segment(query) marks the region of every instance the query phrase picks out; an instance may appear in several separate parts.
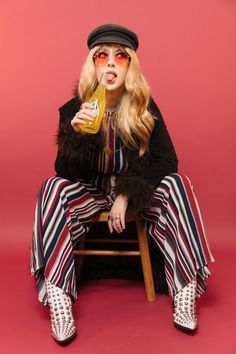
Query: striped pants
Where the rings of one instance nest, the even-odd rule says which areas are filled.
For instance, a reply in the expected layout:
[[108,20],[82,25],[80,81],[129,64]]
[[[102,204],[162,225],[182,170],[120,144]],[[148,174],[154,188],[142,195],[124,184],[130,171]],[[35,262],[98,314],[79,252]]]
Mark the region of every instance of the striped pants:
[[[75,301],[77,294],[75,276],[75,266],[73,252],[74,247],[80,238],[88,233],[94,219],[101,211],[110,209],[113,202],[112,198],[101,191],[95,186],[79,182],[73,183],[59,177],[52,177],[44,182],[39,194],[35,215],[31,255],[31,274],[36,278],[38,298],[45,306],[47,301],[45,285],[45,277],[50,281],[70,294]],[[154,204],[149,209],[141,211],[140,215],[146,223],[148,232],[165,256],[165,272],[170,294],[172,297],[197,275],[197,293],[199,297],[207,288],[206,279],[210,273],[206,264],[214,261],[209,248],[198,204],[191,183],[187,177],[176,174],[172,174],[165,177],[154,193]]]

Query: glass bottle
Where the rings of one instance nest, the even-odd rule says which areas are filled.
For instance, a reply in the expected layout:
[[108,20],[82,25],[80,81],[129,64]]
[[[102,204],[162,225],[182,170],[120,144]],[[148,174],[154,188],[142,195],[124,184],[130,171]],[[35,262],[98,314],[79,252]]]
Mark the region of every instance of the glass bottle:
[[84,132],[92,134],[96,134],[99,131],[100,127],[104,114],[106,103],[106,88],[107,76],[106,74],[102,74],[100,82],[97,87],[95,91],[89,100],[89,101],[93,106],[93,113],[97,114],[93,121],[86,120],[86,124],[82,124],[80,125],[80,129]]

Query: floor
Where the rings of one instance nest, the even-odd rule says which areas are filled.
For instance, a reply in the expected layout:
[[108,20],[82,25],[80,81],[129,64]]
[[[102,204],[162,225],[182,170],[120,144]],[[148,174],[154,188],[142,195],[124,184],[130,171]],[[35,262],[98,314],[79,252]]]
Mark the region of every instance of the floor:
[[60,347],[50,336],[49,316],[48,308],[43,307],[35,298],[34,280],[30,277],[28,263],[29,249],[23,247],[20,251],[11,254],[11,261],[6,251],[1,250],[1,280],[2,284],[1,301],[1,317],[3,322],[0,330],[1,342],[0,354],[14,354],[18,353],[31,354],[51,354],[65,352],[69,354],[75,353],[92,354],[114,354],[118,353],[127,354],[161,353],[168,354],[177,353],[206,354],[236,354],[236,338],[235,334],[236,322],[235,300],[236,286],[231,275],[236,265],[236,252],[230,249],[213,249],[216,262],[211,265],[212,274],[207,292],[198,302],[198,311],[199,327],[196,335],[188,335],[174,328],[172,322],[170,301],[168,295],[160,295],[155,303],[148,303],[145,298],[144,288],[142,283],[134,281],[111,279],[84,282],[80,287],[78,302],[74,306],[74,312],[78,329],[78,336],[68,347]]

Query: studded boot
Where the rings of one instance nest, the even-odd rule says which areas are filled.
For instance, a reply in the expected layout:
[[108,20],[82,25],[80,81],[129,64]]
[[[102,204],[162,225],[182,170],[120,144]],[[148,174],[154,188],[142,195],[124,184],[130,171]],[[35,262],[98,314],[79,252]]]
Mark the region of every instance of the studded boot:
[[76,335],[76,328],[75,323],[72,312],[72,304],[70,296],[64,291],[50,282],[46,279],[45,279],[48,302],[50,308],[51,326],[51,333],[54,339],[61,344],[65,344],[73,339]]
[[197,283],[195,279],[190,282],[174,296],[174,299],[173,303],[174,307],[173,320],[174,325],[184,330],[192,332],[192,331],[196,330],[197,326],[196,305],[196,287]]

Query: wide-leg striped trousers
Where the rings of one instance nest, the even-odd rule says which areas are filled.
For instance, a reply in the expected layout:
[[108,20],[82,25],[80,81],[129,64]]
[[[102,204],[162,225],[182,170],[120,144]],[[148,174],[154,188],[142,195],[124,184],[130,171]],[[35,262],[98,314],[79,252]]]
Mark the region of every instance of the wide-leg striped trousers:
[[[38,298],[43,304],[47,304],[45,284],[45,277],[57,286],[62,288],[76,300],[77,296],[73,250],[75,245],[81,237],[87,234],[96,215],[104,210],[109,210],[112,205],[112,198],[106,195],[95,186],[79,182],[73,183],[59,177],[52,177],[45,181],[40,191],[36,208],[31,255],[31,273],[36,279]],[[196,275],[198,284],[197,289],[199,297],[207,288],[205,279],[210,273],[207,267],[209,261],[214,261],[209,248],[198,204],[191,184],[188,178],[177,174],[172,174],[164,178],[154,194],[154,205],[148,209],[143,211],[139,214],[146,222],[148,232],[165,256],[165,272],[170,294],[173,296]]]
[[81,182],[72,183],[60,177],[52,177],[45,181],[39,193],[38,200],[36,207],[31,254],[31,274],[35,276],[37,287],[38,299],[46,305],[47,301],[45,283],[45,277],[57,286],[62,288],[67,292],[71,294],[74,301],[77,297],[75,278],[75,269],[73,251],[75,245],[82,236],[86,235],[89,230],[96,215],[103,210],[110,209],[111,203],[108,198],[95,187],[91,185],[85,187]]
[[206,290],[207,286],[205,279],[209,277],[210,272],[207,266],[208,262],[214,262],[209,246],[198,203],[191,182],[187,177],[173,173],[163,179],[160,185],[156,190],[154,194],[154,205],[147,210],[141,211],[141,217],[146,221],[149,234],[154,240],[165,256],[165,273],[170,295],[173,296],[187,284],[196,276],[197,278],[197,292],[198,298]]

